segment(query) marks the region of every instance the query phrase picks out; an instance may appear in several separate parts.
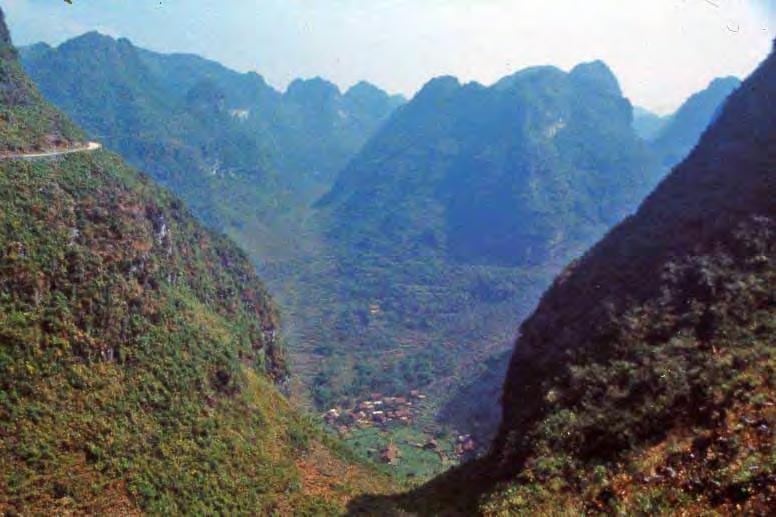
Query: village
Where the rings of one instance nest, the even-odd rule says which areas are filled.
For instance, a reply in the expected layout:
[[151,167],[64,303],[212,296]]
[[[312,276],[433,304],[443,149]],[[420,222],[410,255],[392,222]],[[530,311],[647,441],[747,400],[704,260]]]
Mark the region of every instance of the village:
[[[411,390],[407,396],[385,396],[380,393],[372,393],[368,399],[357,401],[351,409],[337,407],[329,409],[322,417],[328,426],[337,431],[342,438],[347,437],[355,431],[374,428],[386,431],[397,426],[412,426],[420,413],[420,407],[427,397],[418,390]],[[425,441],[407,441],[404,445],[438,454],[441,462],[459,461],[465,457],[471,457],[476,453],[477,447],[475,440],[468,434],[456,435],[452,442],[452,447],[442,447],[431,429],[423,429],[424,433],[429,435]],[[381,462],[394,465],[399,461],[400,449],[394,441],[390,441],[378,450],[372,450]],[[455,457],[448,459],[448,454]]]
[[427,397],[418,390],[412,390],[408,397],[396,396],[398,397],[384,396],[379,393],[372,393],[369,399],[356,402],[355,406],[349,410],[338,408],[329,409],[323,416],[326,423],[338,430],[341,434],[345,434],[353,427],[365,428],[375,425],[381,426],[394,422],[410,424],[418,412],[418,404]]

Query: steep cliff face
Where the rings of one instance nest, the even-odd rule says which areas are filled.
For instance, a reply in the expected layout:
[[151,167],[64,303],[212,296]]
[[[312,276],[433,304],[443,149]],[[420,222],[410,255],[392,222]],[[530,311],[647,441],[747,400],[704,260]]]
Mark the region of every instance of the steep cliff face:
[[[333,513],[358,486],[378,489],[383,480],[364,467],[344,461],[321,434],[281,396],[278,387],[287,377],[279,336],[277,312],[247,257],[231,241],[200,226],[179,200],[105,150],[40,160],[0,159],[0,491],[0,512],[27,514],[84,513],[288,513],[294,507],[310,513]],[[0,38],[7,47],[0,58],[7,93],[0,101],[6,120],[24,120],[31,125],[0,133],[2,149],[36,149],[38,135],[48,135],[71,123],[43,102],[20,69],[1,22]],[[334,473],[335,483],[320,472]]]
[[[562,274],[543,298],[536,312],[522,327],[503,390],[504,419],[493,452],[493,464],[502,475],[515,475],[525,485],[570,486],[589,490],[554,506],[637,509],[706,506],[730,509],[737,505],[758,513],[772,504],[774,403],[773,366],[775,251],[776,175],[776,55],[772,54],[730,98],[695,150],[646,200],[640,209]],[[515,486],[491,501],[491,509],[519,507],[530,488]],[[536,497],[526,503],[545,509],[554,507]],[[632,486],[646,479],[644,487]]]

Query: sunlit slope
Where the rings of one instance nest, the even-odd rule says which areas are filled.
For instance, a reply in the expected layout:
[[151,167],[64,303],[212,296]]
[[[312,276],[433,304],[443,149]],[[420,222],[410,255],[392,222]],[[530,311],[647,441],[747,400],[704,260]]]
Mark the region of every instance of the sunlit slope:
[[[0,467],[0,511],[25,514],[82,513],[222,513],[287,514],[294,510],[315,514],[337,513],[351,495],[367,489],[380,490],[386,481],[363,466],[344,460],[342,452],[287,402],[277,389],[287,376],[277,330],[278,314],[246,256],[225,238],[201,227],[180,201],[106,151],[97,151],[50,159],[0,161]],[[7,120],[25,120],[28,128],[2,126],[3,149],[39,149],[38,135],[66,134],[73,125],[44,103],[21,72],[7,36],[0,66],[4,70],[2,108]]]

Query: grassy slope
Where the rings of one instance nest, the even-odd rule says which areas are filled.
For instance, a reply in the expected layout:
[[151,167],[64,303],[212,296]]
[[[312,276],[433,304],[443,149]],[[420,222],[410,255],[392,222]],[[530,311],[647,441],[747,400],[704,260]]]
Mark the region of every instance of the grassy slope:
[[[353,461],[282,397],[273,381],[281,382],[287,375],[276,332],[277,313],[246,256],[229,241],[203,228],[176,199],[109,153],[101,151],[48,161],[0,161],[0,454],[0,511],[28,513],[71,511],[82,513],[289,513],[291,509],[308,514],[336,513],[353,493],[390,486],[386,478]],[[5,75],[4,111],[19,119],[32,101],[34,110],[54,116],[33,119],[32,142],[20,148],[33,148],[36,135],[50,133],[62,119],[34,93],[18,102],[14,92],[31,87],[8,51],[0,64],[14,75]],[[3,145],[8,146],[7,135],[28,135],[26,131],[11,132],[2,126]]]
[[[329,468],[351,473],[324,480],[305,474],[306,450],[322,448],[320,433],[287,403],[268,380],[285,376],[277,344],[272,337],[277,318],[247,259],[228,242],[202,229],[171,196],[153,186],[108,153],[74,156],[58,162],[3,162],[0,182],[3,207],[0,270],[0,367],[2,371],[0,425],[3,440],[0,506],[25,511],[42,511],[61,506],[81,511],[111,510],[123,498],[150,512],[230,511],[323,505],[329,499],[331,511],[359,486],[379,489],[381,478],[366,479],[367,469],[351,465],[327,451]],[[307,487],[311,482],[325,487],[315,489],[320,497],[309,497]]]

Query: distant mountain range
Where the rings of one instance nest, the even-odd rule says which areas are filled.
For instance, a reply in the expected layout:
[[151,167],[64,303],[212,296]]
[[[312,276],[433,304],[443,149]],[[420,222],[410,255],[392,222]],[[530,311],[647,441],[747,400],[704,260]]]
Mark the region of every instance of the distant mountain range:
[[[342,353],[358,354],[359,369],[378,372],[388,364],[392,375],[370,374],[356,377],[354,383],[365,382],[373,389],[396,390],[405,385],[426,385],[445,393],[490,354],[505,350],[512,338],[516,309],[526,316],[555,272],[633,210],[661,177],[659,164],[631,127],[632,108],[610,70],[601,61],[580,65],[568,73],[552,67],[528,68],[487,87],[474,83],[463,85],[450,76],[431,80],[410,102],[398,109],[341,173],[331,191],[318,204],[324,231],[337,260],[333,278],[339,297],[323,327],[331,330],[332,361]],[[384,359],[390,349],[401,350],[392,363]]]
[[[389,95],[366,82],[359,83],[342,95],[334,84],[321,79],[294,80],[284,94],[274,90],[256,73],[238,73],[212,61],[191,54],[162,54],[138,48],[126,39],[116,39],[93,32],[68,41],[55,48],[40,43],[20,50],[25,68],[47,98],[70,113],[91,132],[104,138],[109,146],[140,162],[149,150],[135,141],[143,137],[147,146],[172,147],[170,160],[182,160],[185,154],[190,162],[176,165],[211,171],[217,161],[225,171],[233,170],[246,174],[272,170],[280,174],[285,185],[295,188],[331,179],[394,108],[404,102],[402,97]],[[209,90],[209,98],[200,96],[198,105],[192,106],[191,96],[199,89]],[[156,163],[159,174],[174,163]],[[239,153],[229,151],[228,144],[240,147]],[[133,135],[142,133],[131,139],[120,135]],[[193,175],[196,170],[187,170],[187,175]]]
[[92,31],[53,48],[43,43],[21,49],[22,63],[46,98],[66,112],[92,135],[180,195],[206,223],[240,238],[243,233],[250,235],[251,245],[246,247],[255,255],[269,258],[284,254],[288,234],[299,233],[293,228],[299,212],[330,185],[332,178],[403,98],[388,95],[368,83],[360,83],[342,95],[334,85],[321,79],[297,80],[282,94],[272,88],[256,73],[238,73],[201,57],[185,54],[161,54],[138,48],[126,39],[114,39]]
[[661,117],[639,107],[634,107],[634,128],[639,136],[650,144],[663,166],[670,169],[686,157],[699,140],[702,134],[716,116],[727,98],[742,82],[736,77],[715,78],[707,88],[693,95],[673,114]]

